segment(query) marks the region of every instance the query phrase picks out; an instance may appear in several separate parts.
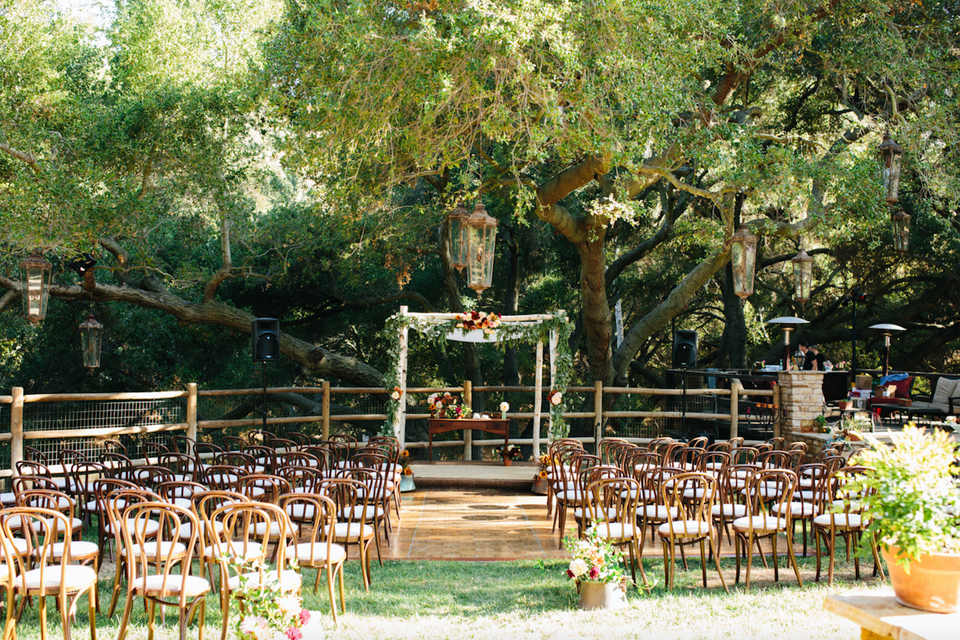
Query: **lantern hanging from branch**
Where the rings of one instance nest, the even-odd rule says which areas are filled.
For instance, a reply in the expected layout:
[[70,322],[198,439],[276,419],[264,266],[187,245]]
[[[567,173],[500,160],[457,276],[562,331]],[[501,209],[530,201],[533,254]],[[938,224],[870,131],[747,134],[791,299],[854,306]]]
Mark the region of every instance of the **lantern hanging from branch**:
[[734,293],[744,301],[753,293],[756,256],[756,250],[758,238],[741,226],[731,238],[731,260],[733,275]]
[[37,323],[45,318],[49,292],[49,280],[52,266],[38,251],[20,263],[21,294],[23,300],[25,317],[32,323]]
[[103,326],[97,321],[91,312],[86,320],[79,325],[83,365],[90,370],[99,367],[101,351]]
[[791,261],[793,268],[793,272],[795,291],[795,299],[802,303],[810,300],[812,296],[812,286],[813,276],[812,272],[813,258],[802,249]]
[[464,207],[462,202],[458,202],[456,208],[448,215],[449,229],[449,251],[453,267],[462,271],[467,265],[467,222],[470,216]]
[[482,202],[477,202],[474,211],[467,220],[467,255],[468,286],[477,292],[478,296],[485,290],[491,286],[496,235],[497,221],[486,213]]
[[889,134],[885,133],[883,137],[883,141],[879,147],[879,151],[881,156],[881,174],[883,181],[886,202],[892,204],[898,202],[898,194],[901,171],[902,147],[890,138]]
[[894,238],[894,248],[900,253],[907,253],[909,246],[909,240],[911,216],[901,209],[892,215]]

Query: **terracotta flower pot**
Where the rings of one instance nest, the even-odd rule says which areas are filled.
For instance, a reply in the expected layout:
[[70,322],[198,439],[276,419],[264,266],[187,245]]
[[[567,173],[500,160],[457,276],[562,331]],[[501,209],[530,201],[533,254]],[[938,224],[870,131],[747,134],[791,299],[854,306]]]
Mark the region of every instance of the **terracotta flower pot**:
[[512,466],[512,464],[513,460],[508,458],[507,458],[503,460],[504,465],[507,466]]
[[619,583],[611,582],[592,582],[582,581],[579,585],[579,608],[584,610],[597,609],[618,609],[627,606],[625,589]]
[[909,563],[909,574],[902,565],[895,564],[900,551],[898,547],[883,547],[881,552],[887,566],[890,579],[897,601],[906,606],[930,612],[941,613],[950,613],[958,611],[958,602],[960,602],[960,554],[924,554]]

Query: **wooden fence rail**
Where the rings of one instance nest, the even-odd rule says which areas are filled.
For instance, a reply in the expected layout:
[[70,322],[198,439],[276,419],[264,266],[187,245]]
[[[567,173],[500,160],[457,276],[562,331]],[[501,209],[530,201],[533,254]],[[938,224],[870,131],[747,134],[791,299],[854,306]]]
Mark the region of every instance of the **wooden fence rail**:
[[[332,411],[333,398],[361,395],[385,395],[385,389],[332,387],[327,381],[322,386],[218,390],[199,390],[197,383],[188,383],[186,390],[148,393],[27,394],[19,387],[13,388],[11,395],[0,395],[0,416],[4,407],[10,407],[9,433],[0,433],[0,442],[10,442],[10,468],[0,470],[0,477],[13,476],[17,461],[23,460],[25,442],[37,440],[68,440],[80,438],[112,438],[118,436],[180,431],[194,440],[205,432],[227,428],[320,423],[321,438],[328,439],[334,423],[386,422],[388,416],[380,413],[338,414]],[[736,437],[744,416],[742,403],[753,398],[769,398],[767,406],[775,407],[780,403],[775,390],[744,389],[735,378],[728,389],[673,389],[605,387],[599,382],[590,387],[567,387],[567,395],[593,396],[590,410],[565,411],[566,420],[592,420],[593,435],[579,437],[585,443],[600,443],[604,438],[604,425],[610,420],[667,418],[716,421],[729,424],[728,437]],[[108,427],[85,424],[79,427],[32,429],[25,421],[25,406],[49,403],[63,403],[76,406],[82,402],[163,401],[172,401],[183,406],[183,420]],[[273,395],[294,394],[303,398],[318,396],[319,412],[296,416],[201,419],[198,409],[200,398]],[[606,410],[606,397],[623,395],[673,397],[677,396],[729,398],[729,412]],[[465,394],[535,394],[535,386],[472,386],[467,382],[461,387],[411,387],[406,390],[408,398],[446,392]],[[498,445],[501,440],[476,440],[466,437],[462,440],[435,441],[434,447],[464,447],[464,460],[469,460],[473,446]],[[535,422],[532,412],[510,411],[506,417],[516,420]],[[511,438],[511,443],[532,444],[542,440],[538,438]],[[426,441],[404,442],[405,448],[427,448]],[[428,413],[407,413],[408,420],[429,418]],[[627,440],[642,442],[646,438],[628,437]],[[580,407],[589,405],[585,400]]]

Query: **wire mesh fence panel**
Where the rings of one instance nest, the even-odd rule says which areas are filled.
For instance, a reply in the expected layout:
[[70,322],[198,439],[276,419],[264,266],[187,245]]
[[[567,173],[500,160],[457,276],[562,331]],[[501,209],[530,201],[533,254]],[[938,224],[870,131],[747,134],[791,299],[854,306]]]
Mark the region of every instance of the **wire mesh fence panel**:
[[[96,461],[107,439],[120,440],[128,450],[129,457],[140,457],[146,441],[161,441],[167,437],[162,433],[153,432],[138,434],[108,434],[106,430],[137,429],[160,429],[184,423],[185,416],[184,401],[178,398],[167,399],[108,400],[85,400],[29,403],[24,405],[23,416],[23,427],[25,435],[25,445],[41,452],[52,464],[59,456],[59,452],[64,449],[75,450]],[[104,430],[103,434],[74,437],[64,434],[49,438],[30,437],[30,434],[53,431],[78,431],[91,429]]]

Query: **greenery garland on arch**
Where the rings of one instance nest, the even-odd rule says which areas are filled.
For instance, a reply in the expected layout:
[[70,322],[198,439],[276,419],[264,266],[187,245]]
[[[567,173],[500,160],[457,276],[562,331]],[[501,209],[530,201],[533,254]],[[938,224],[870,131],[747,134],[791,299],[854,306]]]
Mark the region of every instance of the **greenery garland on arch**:
[[[551,429],[549,435],[550,441],[568,436],[569,428],[564,417],[566,405],[565,391],[572,376],[573,361],[568,342],[573,327],[562,309],[552,317],[534,323],[501,323],[496,329],[498,340],[494,345],[501,349],[511,344],[542,342],[549,345],[550,333],[556,330],[558,338],[554,359],[555,371],[551,393],[557,391],[562,395],[559,404],[550,403]],[[388,392],[387,413],[388,418],[383,427],[384,435],[392,435],[392,427],[398,416],[401,399],[400,392],[399,365],[401,346],[396,338],[404,328],[417,330],[430,342],[445,350],[447,341],[446,336],[457,328],[458,319],[440,322],[409,314],[395,314],[385,321],[385,330],[388,344],[389,366],[384,376],[385,388]]]

